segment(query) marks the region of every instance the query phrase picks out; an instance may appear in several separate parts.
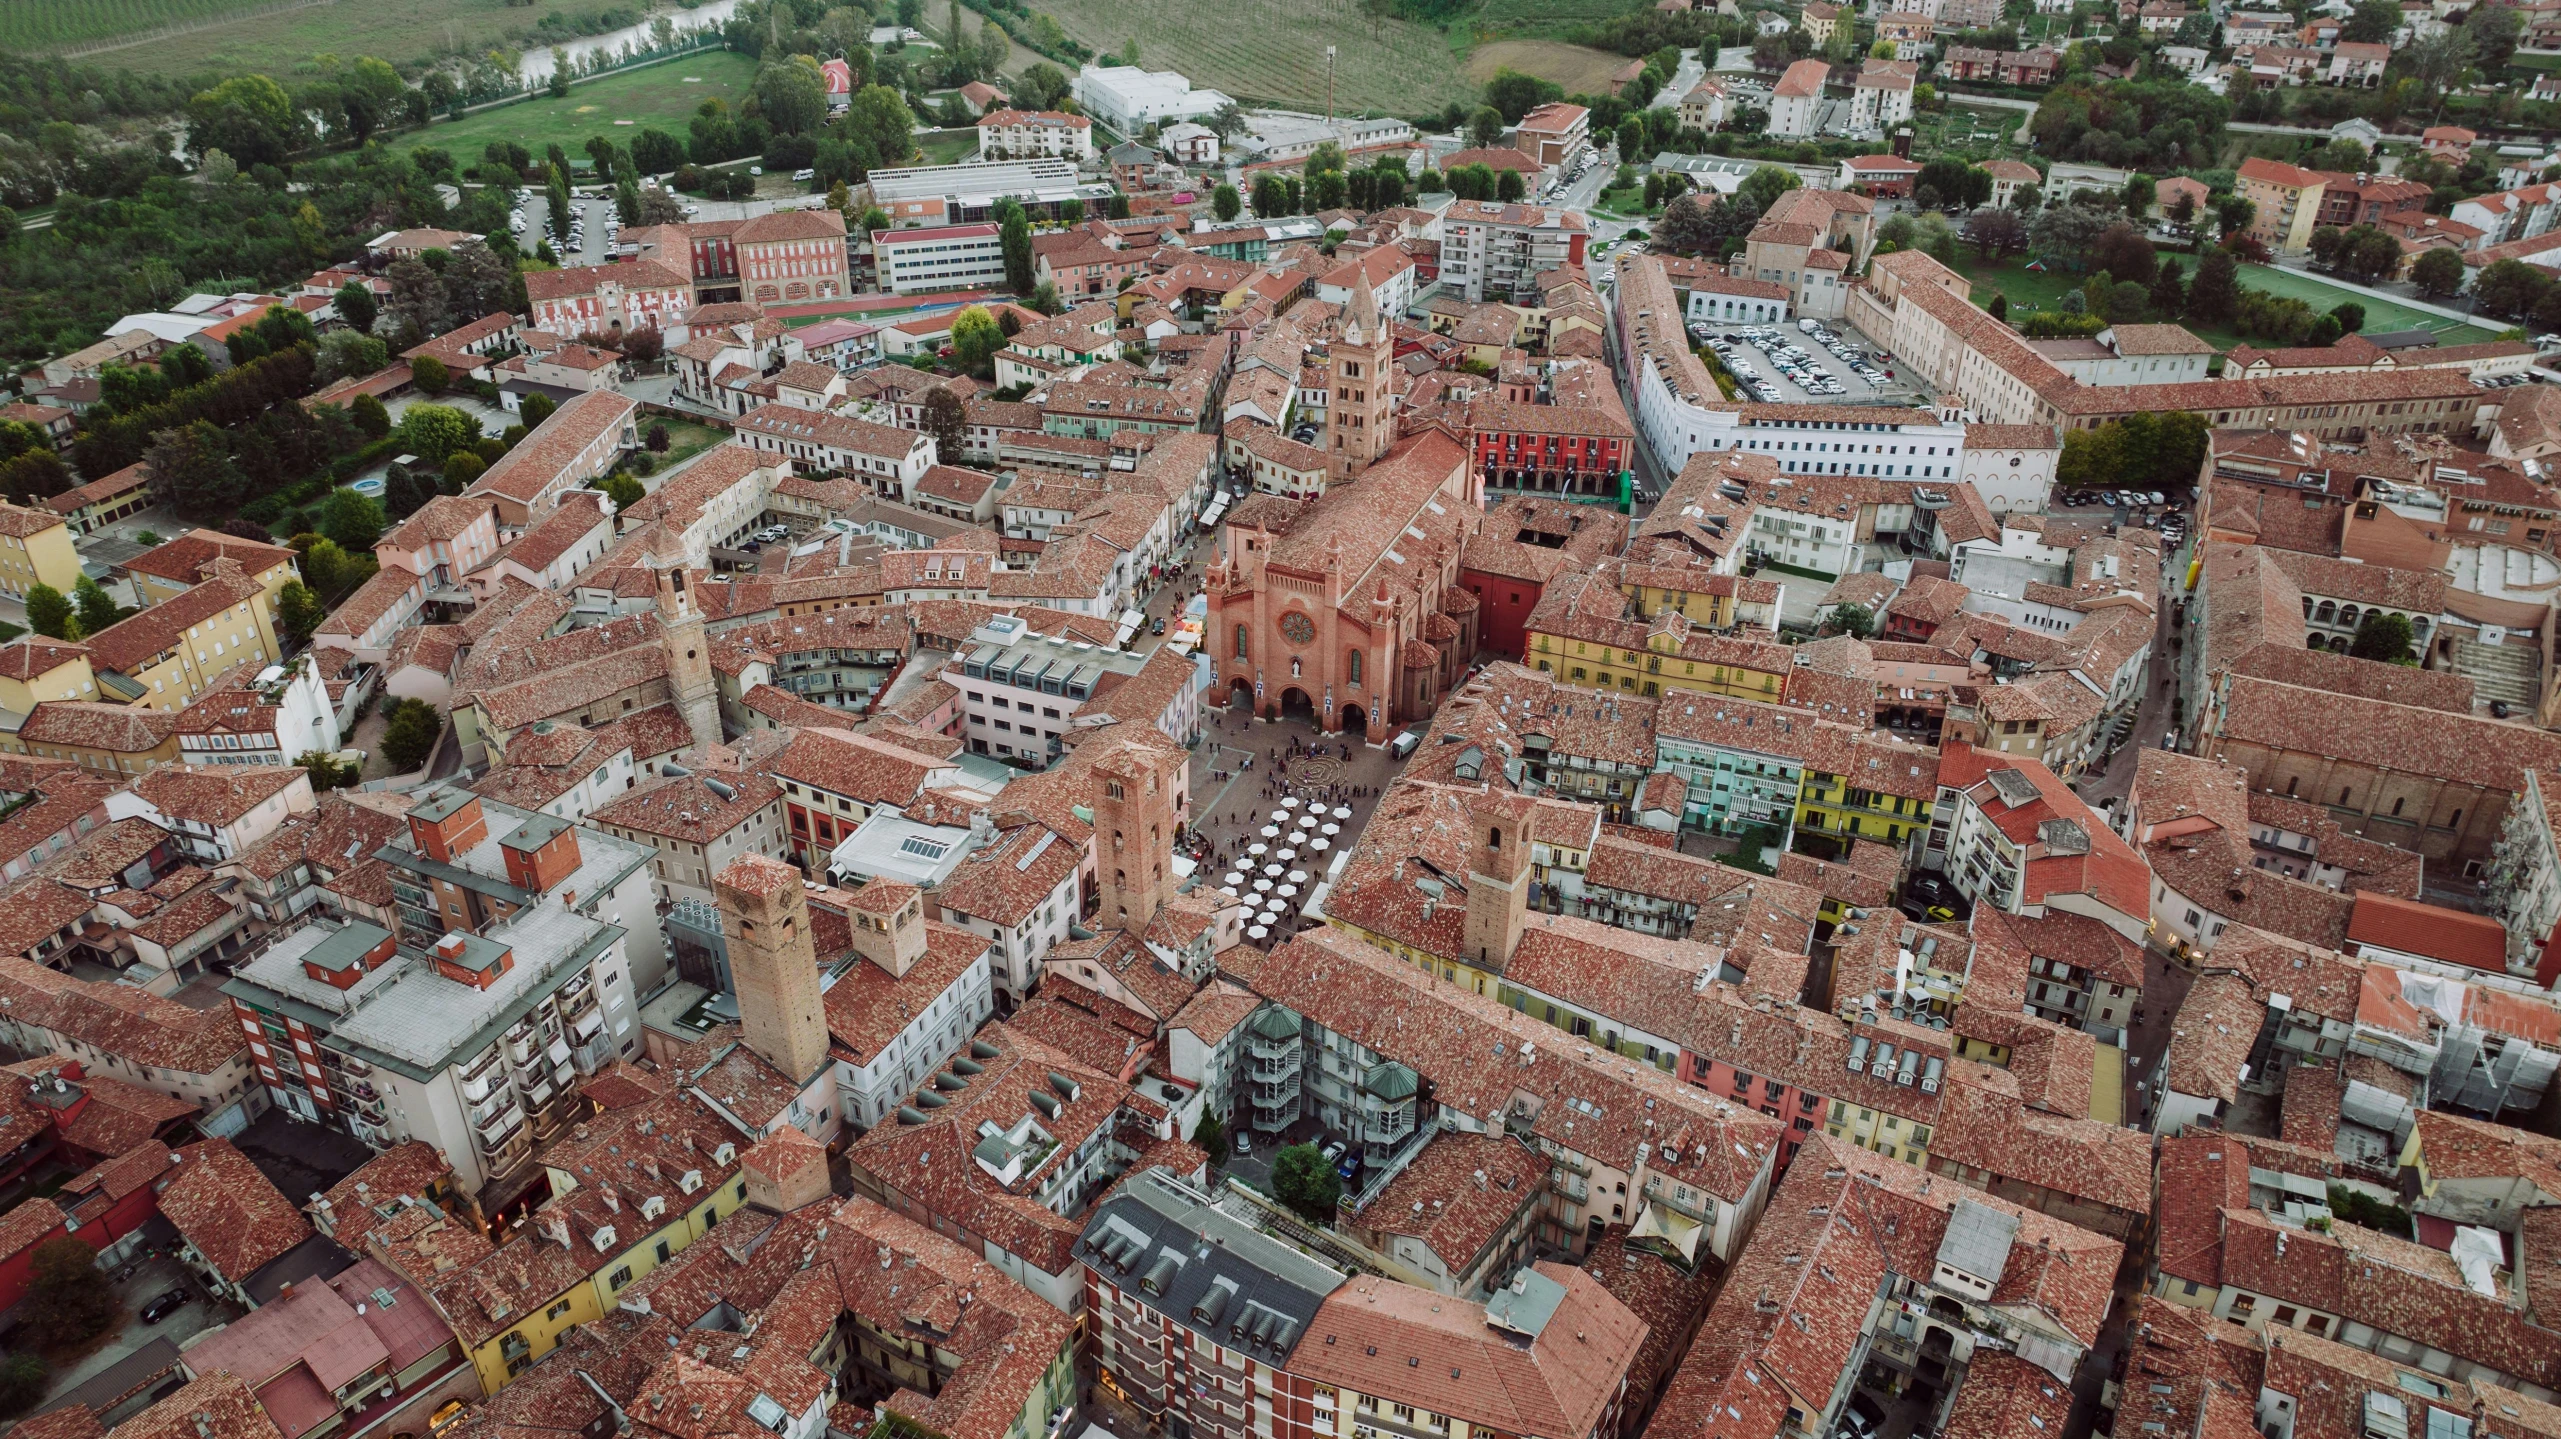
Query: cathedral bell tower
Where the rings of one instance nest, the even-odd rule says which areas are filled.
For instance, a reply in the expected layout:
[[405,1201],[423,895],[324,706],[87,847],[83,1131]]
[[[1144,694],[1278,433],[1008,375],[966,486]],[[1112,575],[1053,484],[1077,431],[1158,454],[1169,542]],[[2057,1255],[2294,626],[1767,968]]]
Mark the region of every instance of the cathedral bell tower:
[[1356,278],[1338,335],[1331,342],[1327,409],[1330,459],[1336,479],[1358,474],[1386,453],[1396,436],[1390,387],[1393,352],[1392,328],[1379,313],[1368,284]]

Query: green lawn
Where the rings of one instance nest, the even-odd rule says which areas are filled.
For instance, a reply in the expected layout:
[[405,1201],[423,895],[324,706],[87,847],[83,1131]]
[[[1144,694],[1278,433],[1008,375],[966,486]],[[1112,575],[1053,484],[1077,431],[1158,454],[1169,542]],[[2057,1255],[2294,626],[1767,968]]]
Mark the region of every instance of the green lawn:
[[603,133],[625,148],[645,128],[656,128],[683,140],[692,114],[708,98],[721,97],[734,107],[746,98],[757,64],[749,56],[714,50],[574,85],[565,100],[544,95],[398,135],[398,146],[424,145],[449,151],[460,163],[471,164],[491,140],[514,140],[539,157],[550,143],[560,143],[578,165],[586,162],[581,148],[590,137]]
[[662,425],[669,431],[670,447],[666,452],[657,456],[657,470],[662,471],[728,439],[727,433],[711,427],[672,417],[652,416],[644,428],[643,433]]
[[926,130],[917,132],[917,140],[924,157],[919,163],[929,165],[949,164],[975,157],[978,151],[978,136],[975,128],[960,129]]

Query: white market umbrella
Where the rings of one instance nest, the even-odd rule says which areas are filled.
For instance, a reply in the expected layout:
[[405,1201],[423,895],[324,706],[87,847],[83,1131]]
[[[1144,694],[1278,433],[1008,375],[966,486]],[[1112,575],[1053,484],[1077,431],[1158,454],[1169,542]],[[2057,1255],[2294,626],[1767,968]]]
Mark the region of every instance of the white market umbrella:
[[1295,884],[1283,884],[1275,892],[1284,899],[1294,898],[1299,893],[1299,886]]
[[1268,937],[1269,931],[1265,926],[1258,924],[1247,929],[1248,937],[1255,940],[1262,940]]
[[1285,870],[1283,865],[1277,862],[1268,864],[1264,867],[1263,873],[1267,876],[1276,880],[1284,874]]
[[1273,840],[1279,838],[1282,832],[1278,825],[1267,825],[1261,829],[1260,834],[1266,840]]
[[1259,857],[1268,852],[1269,846],[1259,842],[1248,846],[1247,852],[1250,856]]
[[1330,848],[1330,841],[1322,836],[1309,841],[1309,848],[1317,852],[1324,852]]
[[1290,845],[1303,845],[1309,840],[1309,834],[1304,830],[1294,830],[1288,837]]
[[1253,887],[1257,892],[1268,893],[1274,888],[1274,881],[1264,877],[1257,877],[1253,883]]
[[1309,879],[1308,871],[1294,869],[1288,873],[1287,878],[1290,882],[1303,884]]
[[1335,819],[1340,820],[1347,820],[1352,817],[1352,811],[1348,806],[1334,808],[1332,812]]
[[1241,883],[1243,879],[1242,871],[1228,873],[1223,878],[1223,883],[1227,886],[1232,887]]
[[1321,834],[1326,837],[1332,837],[1338,835],[1341,831],[1341,827],[1338,823],[1328,822],[1321,826]]
[[1302,801],[1293,795],[1282,799],[1280,803],[1282,808],[1286,810],[1294,810],[1301,806]]
[[1284,862],[1293,861],[1297,855],[1297,849],[1286,847],[1276,852],[1274,859]]

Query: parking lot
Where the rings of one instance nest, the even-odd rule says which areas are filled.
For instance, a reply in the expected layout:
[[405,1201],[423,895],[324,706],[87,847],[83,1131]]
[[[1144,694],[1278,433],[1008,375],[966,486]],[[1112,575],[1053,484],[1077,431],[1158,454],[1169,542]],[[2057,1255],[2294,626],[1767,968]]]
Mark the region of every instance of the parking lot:
[[1854,404],[1912,400],[1911,387],[1887,376],[1891,365],[1853,333],[1845,334],[1825,325],[1810,334],[1793,325],[1720,329],[1702,321],[1690,325],[1691,339],[1710,348],[1743,386],[1746,394],[1765,403]]

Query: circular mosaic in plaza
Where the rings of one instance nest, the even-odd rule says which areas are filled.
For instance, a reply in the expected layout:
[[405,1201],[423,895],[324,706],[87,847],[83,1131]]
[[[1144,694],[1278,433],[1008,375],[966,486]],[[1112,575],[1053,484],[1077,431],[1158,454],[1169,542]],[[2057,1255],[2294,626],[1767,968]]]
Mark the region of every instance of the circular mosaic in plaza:
[[1329,756],[1293,759],[1287,778],[1289,782],[1315,785],[1331,783],[1340,777],[1345,767],[1343,760]]

